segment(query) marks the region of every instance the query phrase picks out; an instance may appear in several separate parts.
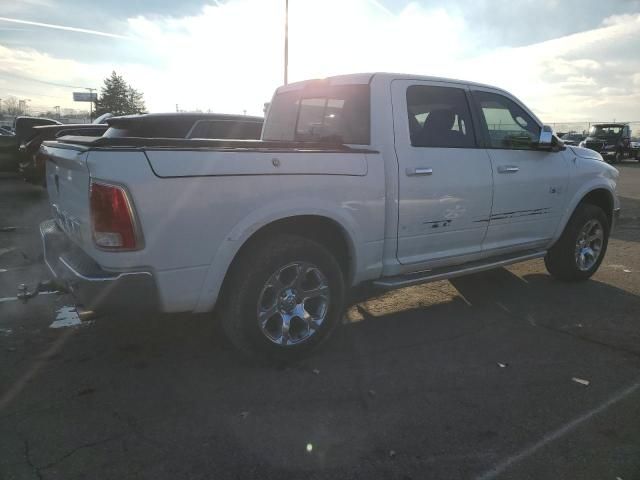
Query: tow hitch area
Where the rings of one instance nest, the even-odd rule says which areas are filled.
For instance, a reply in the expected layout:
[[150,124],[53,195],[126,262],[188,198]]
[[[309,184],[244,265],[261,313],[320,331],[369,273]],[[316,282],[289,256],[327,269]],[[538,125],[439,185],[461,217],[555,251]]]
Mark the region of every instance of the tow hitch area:
[[20,284],[18,287],[17,299],[25,303],[30,299],[43,292],[51,293],[55,292],[64,293],[70,292],[66,286],[53,280],[39,281],[31,292],[26,284]]

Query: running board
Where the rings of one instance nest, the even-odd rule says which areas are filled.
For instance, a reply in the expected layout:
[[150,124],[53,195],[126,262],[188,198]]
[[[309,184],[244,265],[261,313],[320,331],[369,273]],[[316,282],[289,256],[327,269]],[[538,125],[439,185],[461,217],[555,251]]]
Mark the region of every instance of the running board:
[[535,251],[524,255],[520,253],[516,256],[510,255],[506,255],[469,263],[452,267],[440,268],[411,274],[389,277],[384,277],[373,282],[374,286],[384,289],[391,289],[400,288],[425,283],[433,282],[471,274],[502,267],[521,262],[544,257],[547,251]]

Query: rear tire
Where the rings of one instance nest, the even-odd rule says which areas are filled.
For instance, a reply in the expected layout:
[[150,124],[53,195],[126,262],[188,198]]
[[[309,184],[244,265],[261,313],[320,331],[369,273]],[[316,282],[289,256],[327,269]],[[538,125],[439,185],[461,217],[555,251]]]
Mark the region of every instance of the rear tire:
[[254,241],[233,266],[223,288],[220,309],[222,326],[229,340],[240,350],[249,356],[280,362],[291,362],[306,355],[326,340],[340,322],[345,290],[343,273],[335,257],[322,245],[305,237],[286,234],[276,234],[262,241]]
[[556,278],[565,281],[584,281],[591,277],[598,269],[606,253],[610,229],[609,221],[603,209],[595,205],[587,203],[582,203],[577,207],[556,244],[550,249],[545,257],[545,265],[549,273]]

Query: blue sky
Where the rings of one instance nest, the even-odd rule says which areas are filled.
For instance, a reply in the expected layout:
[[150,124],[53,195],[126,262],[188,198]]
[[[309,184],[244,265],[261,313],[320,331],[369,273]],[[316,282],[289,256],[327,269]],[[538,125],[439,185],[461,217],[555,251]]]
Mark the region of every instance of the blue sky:
[[[640,0],[477,0],[473,1],[345,0],[290,0],[290,78],[294,80],[358,71],[396,71],[461,78],[502,86],[519,96],[546,121],[577,120],[640,120]],[[79,0],[23,0],[3,5],[0,22],[0,97],[29,98],[34,107],[49,108],[54,105],[81,107],[71,101],[71,89],[60,85],[98,87],[113,68],[135,87],[143,91],[150,111],[174,110],[177,103],[184,109],[258,113],[282,80],[282,17],[284,0],[140,0],[91,2]]]

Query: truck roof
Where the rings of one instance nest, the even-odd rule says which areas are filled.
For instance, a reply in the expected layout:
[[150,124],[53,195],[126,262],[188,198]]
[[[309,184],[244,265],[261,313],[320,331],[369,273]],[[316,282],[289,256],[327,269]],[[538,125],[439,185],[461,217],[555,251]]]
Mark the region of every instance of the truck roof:
[[413,74],[386,72],[371,72],[367,73],[355,73],[333,76],[290,83],[284,86],[279,87],[278,91],[296,90],[313,83],[325,83],[331,85],[346,85],[367,84],[372,82],[374,78],[389,82],[393,80],[416,80],[435,81],[463,85],[471,85],[479,87],[489,88],[504,91],[501,89],[491,85],[458,79],[453,79],[444,77],[430,76]]

